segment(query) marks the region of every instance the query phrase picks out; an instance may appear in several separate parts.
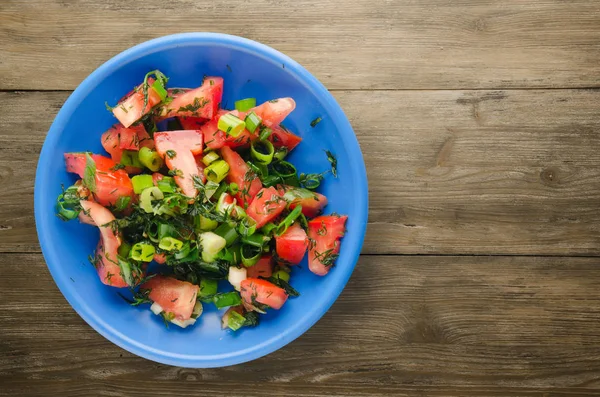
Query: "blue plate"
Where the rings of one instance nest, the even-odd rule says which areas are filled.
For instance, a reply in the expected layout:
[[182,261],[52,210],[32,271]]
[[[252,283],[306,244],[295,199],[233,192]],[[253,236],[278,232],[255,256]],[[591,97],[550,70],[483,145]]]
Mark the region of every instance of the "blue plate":
[[[39,158],[35,183],[35,219],[41,247],[49,269],[56,283],[68,301],[84,320],[110,341],[135,354],[161,363],[194,368],[227,366],[252,360],[275,351],[304,333],[326,312],[344,288],[358,259],[365,233],[368,211],[368,190],[366,173],[361,151],[348,119],[327,89],[297,62],[269,47],[240,37],[209,33],[190,33],[167,36],[146,42],[127,50],[108,61],[87,77],[68,99],[52,124]],[[292,272],[292,284],[302,295],[297,298],[290,298],[282,310],[269,312],[258,327],[234,332],[221,330],[219,311],[205,306],[205,312],[195,326],[183,330],[173,325],[167,330],[160,317],[152,314],[147,307],[130,307],[117,293],[117,289],[103,285],[86,257],[95,249],[99,236],[98,229],[76,222],[62,222],[55,216],[54,203],[63,183],[67,187],[77,179],[66,171],[63,158],[65,152],[88,151],[103,153],[99,135],[117,121],[105,108],[105,101],[113,105],[149,71],[159,69],[170,77],[169,87],[195,87],[200,85],[204,75],[224,76],[224,105],[232,108],[234,100],[255,96],[258,102],[280,97],[294,97],[297,108],[284,122],[287,127],[302,137],[303,141],[288,158],[302,172],[320,172],[331,167],[323,150],[331,150],[338,158],[338,179],[328,176],[319,191],[330,199],[325,213],[335,212],[349,215],[347,230],[336,265],[325,278],[309,273],[306,260]],[[320,116],[323,120],[312,129],[309,122]]]

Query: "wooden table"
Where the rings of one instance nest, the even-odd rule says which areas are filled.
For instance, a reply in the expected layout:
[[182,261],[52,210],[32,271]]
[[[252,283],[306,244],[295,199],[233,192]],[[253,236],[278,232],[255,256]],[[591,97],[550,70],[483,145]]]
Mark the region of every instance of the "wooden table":
[[[335,0],[1,0],[0,5],[0,375],[0,395],[81,396],[130,396],[167,395],[290,396],[369,395],[576,396],[600,393],[600,2],[577,0]],[[80,319],[58,291],[45,265],[35,233],[33,211],[33,181],[38,154],[52,120],[72,90],[101,63],[126,48],[155,37],[183,31],[226,32],[264,42],[298,60],[331,90],[352,122],[363,150],[370,180],[370,218],[363,253],[350,282],[330,311],[307,333],[283,349],[251,363],[220,369],[198,370],[169,367],[141,359],[111,344]]]

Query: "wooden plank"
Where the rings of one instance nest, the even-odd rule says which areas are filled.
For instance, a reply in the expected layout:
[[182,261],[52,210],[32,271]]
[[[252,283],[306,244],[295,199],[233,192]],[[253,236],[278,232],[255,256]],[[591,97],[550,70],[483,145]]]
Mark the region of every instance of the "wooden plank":
[[204,2],[181,0],[108,1],[84,0],[74,2],[62,0],[2,0],[0,9],[0,89],[73,89],[90,73],[102,63],[126,48],[161,35],[192,31],[209,31],[229,33],[260,41],[289,55],[305,66],[330,89],[437,89],[583,87],[597,86],[600,61],[600,9],[596,3],[584,0],[495,1],[384,0],[321,1],[317,0],[259,1],[233,0]]
[[184,394],[199,390],[203,393],[253,396],[398,395],[456,395],[501,396],[584,395],[598,392],[600,371],[600,332],[597,326],[600,316],[600,275],[597,258],[362,256],[349,284],[331,310],[306,334],[280,350],[256,361],[223,369],[194,370],[164,366],[135,357],[108,342],[84,323],[72,310],[54,285],[40,254],[5,254],[0,256],[2,298],[0,304],[0,395],[22,394],[77,396],[91,395],[143,396],[151,386],[154,395]]
[[[336,97],[350,118],[362,147],[368,171],[370,190],[370,215],[364,253],[457,254],[599,255],[600,248],[600,90],[511,90],[507,91],[421,91],[335,92]],[[35,161],[52,118],[67,97],[67,93],[0,93],[0,100],[6,111],[0,115],[0,177],[3,187],[0,191],[0,251],[20,252],[39,251],[34,225],[32,204]],[[30,112],[30,103],[36,103],[39,112]]]

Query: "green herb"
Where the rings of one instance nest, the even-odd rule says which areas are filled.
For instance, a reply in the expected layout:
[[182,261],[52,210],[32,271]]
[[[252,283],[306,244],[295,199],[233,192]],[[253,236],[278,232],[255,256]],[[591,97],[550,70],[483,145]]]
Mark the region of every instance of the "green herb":
[[327,156],[327,158],[331,165],[331,170],[332,174],[336,179],[337,177],[337,159],[329,150],[325,150],[325,152]]
[[174,150],[167,150],[166,153],[167,156],[171,159],[175,158],[177,154]]
[[311,121],[310,126],[313,128],[322,121],[322,118],[320,117],[319,117],[315,118],[315,119]]
[[131,200],[131,197],[127,196],[122,196],[118,198],[115,205],[115,211],[121,211],[125,210],[128,206]]
[[183,177],[183,171],[180,170],[176,168],[173,169],[168,171],[168,175],[171,176],[176,176]]
[[110,170],[114,172],[114,171],[118,171],[118,170],[126,168],[127,167],[123,164],[119,163],[114,166],[115,167],[110,168]]
[[334,249],[329,249],[321,253],[317,252],[315,252],[315,258],[319,260],[322,264],[328,267],[332,266],[337,258],[339,257],[339,254],[334,252]]
[[203,97],[199,98],[195,96],[193,103],[179,108],[176,112],[190,112],[196,114],[200,108],[202,108],[211,102]]

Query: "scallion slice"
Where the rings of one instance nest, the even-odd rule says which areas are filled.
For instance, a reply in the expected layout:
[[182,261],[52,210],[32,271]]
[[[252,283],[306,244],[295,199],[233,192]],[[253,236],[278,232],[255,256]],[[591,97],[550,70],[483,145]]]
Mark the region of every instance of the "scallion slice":
[[302,212],[302,207],[301,205],[297,205],[284,219],[278,226],[276,231],[276,235],[280,236],[286,232],[287,230],[294,222],[300,215]]
[[216,183],[220,183],[227,175],[230,169],[229,165],[226,161],[222,160],[217,160],[209,165],[208,167],[204,169],[204,174],[208,180]]
[[164,196],[163,192],[157,187],[153,186],[145,189],[141,192],[140,197],[140,201],[139,205],[141,209],[142,209],[147,213],[153,213],[154,211],[152,201],[159,200],[163,200]]
[[274,155],[274,159],[281,161],[286,157],[289,152],[288,148],[284,146],[282,146],[275,151]]
[[198,296],[203,302],[211,302],[213,295],[217,294],[218,288],[218,281],[209,279],[203,278],[200,280]]
[[254,234],[247,236],[246,236],[242,238],[242,242],[246,244],[261,248],[267,243],[270,241],[270,237],[267,236],[263,234],[258,233],[254,233]]
[[165,237],[160,240],[159,244],[159,248],[166,251],[173,251],[180,250],[183,246],[184,243],[180,240],[176,239],[172,237]]
[[242,133],[245,128],[245,122],[232,114],[228,113],[221,116],[218,121],[218,129],[224,132],[228,135],[234,137],[238,137]]
[[212,151],[208,152],[203,156],[202,161],[206,166],[208,166],[215,161],[219,159],[220,159],[220,157],[216,152]]
[[252,111],[245,117],[246,128],[249,132],[254,133],[256,129],[260,126],[262,120],[256,113]]
[[153,260],[155,252],[155,248],[150,244],[141,242],[133,245],[129,254],[131,258],[137,261],[147,262],[151,262]]
[[235,229],[235,228],[226,223],[224,223],[217,227],[214,231],[214,233],[220,236],[225,239],[227,247],[233,244],[238,238],[238,234]]
[[239,313],[233,310],[231,310],[230,312],[229,310],[229,315],[227,321],[227,325],[231,330],[236,331],[243,327],[246,321],[246,318]]
[[133,189],[136,194],[141,194],[143,190],[154,185],[153,183],[153,179],[151,175],[144,174],[142,175],[136,175],[131,178],[132,186],[133,184]]
[[262,248],[253,245],[247,244],[242,244],[241,249],[241,260],[242,264],[246,267],[250,267],[255,265],[259,261],[262,254]]
[[[157,172],[163,165],[163,160],[157,152],[150,149],[146,147],[141,147],[138,153],[138,161],[143,168],[144,166],[154,172]],[[121,163],[125,165],[134,165],[132,164],[125,164],[122,159]]]
[[274,151],[274,147],[272,143],[268,141],[255,140],[251,144],[251,156],[260,164],[267,165],[271,163],[273,159]]
[[231,306],[236,306],[241,304],[241,298],[239,293],[235,291],[224,293],[218,293],[213,296],[213,302],[218,309],[220,309]]
[[256,98],[247,98],[245,99],[239,100],[234,102],[235,109],[241,112],[245,112],[251,109],[256,106]]
[[270,135],[272,134],[272,130],[270,128],[264,127],[266,128],[261,129],[259,136],[259,140],[262,141],[263,141],[267,140]]

